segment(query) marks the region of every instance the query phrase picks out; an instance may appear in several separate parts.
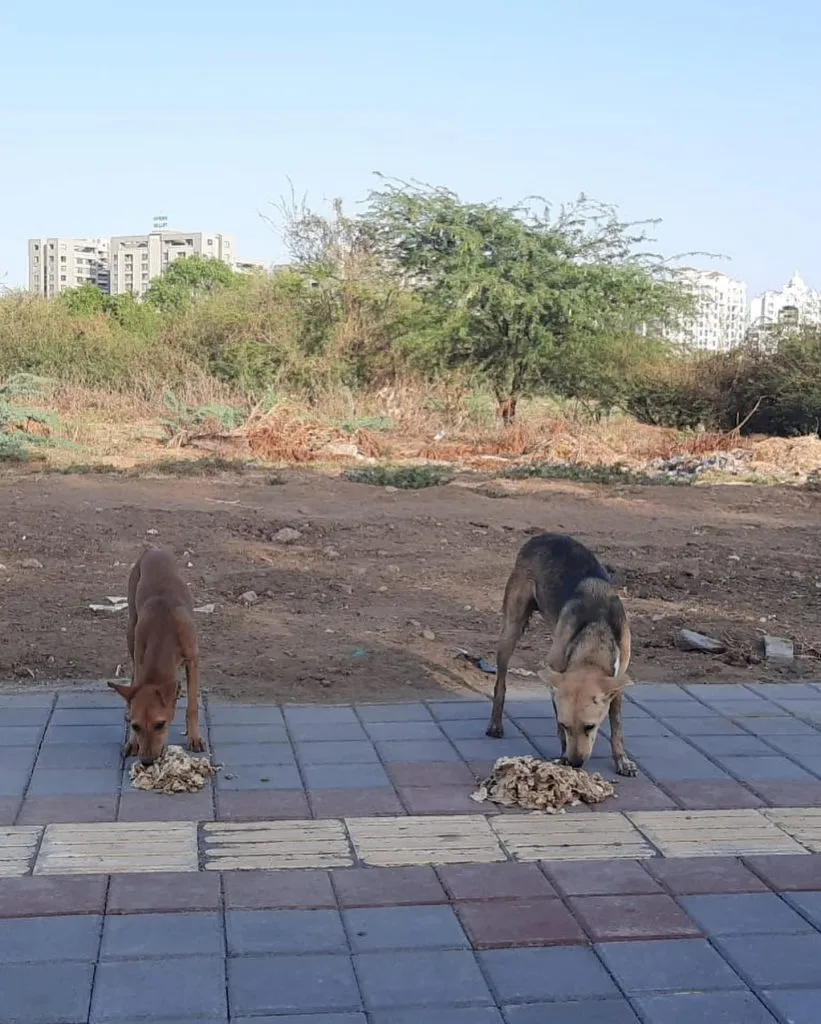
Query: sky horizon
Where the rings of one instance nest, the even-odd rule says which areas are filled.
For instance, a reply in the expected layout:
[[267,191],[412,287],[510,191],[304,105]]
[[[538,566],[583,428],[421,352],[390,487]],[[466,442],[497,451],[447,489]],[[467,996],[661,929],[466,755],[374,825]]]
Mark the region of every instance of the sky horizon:
[[660,218],[656,248],[667,255],[698,250],[731,257],[688,261],[747,281],[749,296],[784,285],[797,269],[809,285],[821,290],[821,253],[810,213],[818,192],[821,6],[797,0],[782,21],[764,0],[722,5],[693,0],[685,9],[638,0],[617,4],[604,0],[511,0],[504,6],[484,0],[417,0],[410,13],[373,0],[317,0],[301,7],[260,0],[235,0],[231,6],[209,0],[147,0],[138,7],[81,8],[45,0],[38,5],[8,0],[0,40],[0,85],[4,99],[0,181],[5,206],[0,233],[0,285],[26,286],[28,237],[98,237],[147,232],[159,213],[183,231],[220,231],[235,237],[238,256],[279,263],[285,255],[281,240],[263,217],[290,186],[317,208],[339,196],[351,212],[377,182],[373,172],[446,186],[467,200],[512,202],[536,193],[558,204],[584,193],[617,206],[624,219]]

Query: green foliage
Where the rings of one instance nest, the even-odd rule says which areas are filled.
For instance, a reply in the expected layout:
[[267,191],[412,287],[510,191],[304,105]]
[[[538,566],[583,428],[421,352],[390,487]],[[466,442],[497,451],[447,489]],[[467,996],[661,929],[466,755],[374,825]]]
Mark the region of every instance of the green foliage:
[[45,446],[51,446],[57,443],[49,437],[30,433],[27,428],[29,424],[37,424],[54,431],[59,425],[59,419],[50,412],[18,404],[14,399],[41,397],[49,388],[51,382],[28,374],[16,374],[0,386],[0,461],[13,462],[23,462],[33,458],[43,458],[35,449]]
[[235,272],[226,264],[220,260],[194,254],[173,260],[163,274],[152,282],[145,295],[145,303],[165,313],[179,313],[204,296],[218,291],[245,287],[250,282],[246,276]]
[[[424,301],[428,321],[421,333],[431,369],[472,368],[492,387],[499,401],[536,391],[572,394],[600,392],[601,367],[613,362],[614,351],[621,350],[621,359],[647,355],[660,344],[654,339],[691,310],[692,300],[669,276],[664,259],[638,249],[647,239],[642,226],[619,221],[613,209],[582,198],[553,217],[546,203],[541,209],[532,203],[511,207],[465,203],[449,190],[389,183],[371,194],[365,220],[386,264],[393,266],[402,285],[414,287]],[[617,390],[618,364],[609,375],[609,391]]]
[[366,467],[346,471],[344,475],[350,482],[379,486],[390,486],[401,489],[421,489],[448,483],[453,477],[453,472],[444,467],[435,465],[413,466],[395,466],[385,465]]
[[689,478],[656,477],[633,471],[620,463],[609,465],[589,465],[570,463],[555,463],[542,462],[513,466],[499,474],[506,479],[532,479],[567,480],[586,483],[603,484],[656,484],[689,483]]
[[215,423],[220,427],[227,430],[233,429],[240,425],[244,417],[241,412],[231,406],[215,405],[200,407],[191,407],[180,401],[173,392],[166,392],[163,396],[163,403],[171,414],[169,418],[161,420],[160,423],[172,437],[184,430],[190,430],[207,423]]

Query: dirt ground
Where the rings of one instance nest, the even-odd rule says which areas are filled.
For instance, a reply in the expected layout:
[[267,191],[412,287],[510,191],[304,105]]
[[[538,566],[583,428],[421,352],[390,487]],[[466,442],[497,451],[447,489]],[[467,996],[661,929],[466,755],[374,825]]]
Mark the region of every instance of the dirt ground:
[[[129,566],[146,542],[167,544],[179,555],[197,605],[215,604],[213,613],[198,615],[205,686],[215,693],[260,700],[400,699],[470,689],[489,691],[493,678],[454,658],[454,647],[493,659],[503,589],[517,549],[531,534],[545,530],[570,531],[591,546],[611,569],[623,595],[633,628],[633,675],[639,680],[732,680],[789,677],[760,663],[760,639],[763,632],[794,639],[800,657],[790,673],[821,676],[818,610],[821,587],[818,540],[821,495],[795,489],[751,486],[679,487],[622,487],[530,482],[488,487],[473,477],[425,490],[396,492],[294,470],[275,486],[263,475],[202,479],[131,479],[6,473],[0,476],[0,679],[31,685],[47,681],[100,679],[128,671],[124,612],[96,613],[88,605],[125,593]],[[674,640],[683,626],[726,639],[729,653],[719,656],[680,652]],[[513,663],[532,670],[547,650],[545,627],[535,620]],[[302,538],[286,546],[272,539],[285,526],[299,529]],[[237,599],[251,589],[260,597],[248,608]]]

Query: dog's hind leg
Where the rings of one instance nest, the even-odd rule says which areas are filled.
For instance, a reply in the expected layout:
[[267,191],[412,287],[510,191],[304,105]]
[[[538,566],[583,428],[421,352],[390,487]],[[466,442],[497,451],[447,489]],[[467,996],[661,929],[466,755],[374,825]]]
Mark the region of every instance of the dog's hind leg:
[[611,735],[611,750],[616,770],[619,775],[631,777],[637,775],[637,768],[634,762],[626,756],[624,744],[622,725],[622,704],[623,698],[621,692],[617,692],[611,701],[609,708],[609,716]]
[[536,606],[531,580],[523,569],[516,567],[513,572],[506,587],[502,613],[503,622],[497,649],[497,669],[491,718],[485,735],[500,739],[503,735],[503,724],[502,720],[506,691],[506,677],[510,659],[521,636]]

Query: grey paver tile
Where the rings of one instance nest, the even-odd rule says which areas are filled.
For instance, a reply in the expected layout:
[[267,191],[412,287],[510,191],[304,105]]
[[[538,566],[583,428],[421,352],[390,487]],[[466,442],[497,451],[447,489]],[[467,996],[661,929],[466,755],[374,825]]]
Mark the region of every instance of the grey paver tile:
[[282,725],[284,721],[282,712],[277,706],[253,704],[237,704],[233,703],[223,704],[208,701],[208,715],[212,726],[237,725]]
[[365,1013],[355,1012],[349,1013],[333,1013],[282,1015],[258,1017],[232,1017],[232,1024],[366,1024]]
[[343,912],[343,920],[354,952],[365,952],[390,950],[466,948],[470,945],[456,916],[450,907],[438,905],[419,906],[376,907],[347,910]]
[[394,763],[457,762],[461,759],[447,739],[443,738],[439,740],[393,740],[377,741],[376,746],[381,758],[387,763]]
[[336,910],[317,909],[313,910],[245,910],[229,911],[226,915],[226,929],[229,955],[262,954],[348,953],[348,944],[340,916]]
[[[21,918],[3,921],[0,927],[0,964],[35,962],[82,961],[92,962],[96,959],[103,919],[98,915],[77,915]],[[0,1015],[4,1011],[0,1002]]]
[[438,740],[444,739],[444,733],[437,723],[430,719],[426,721],[378,722],[365,722],[365,729],[372,740],[380,741]]
[[628,1003],[622,999],[584,1000],[556,1003],[543,1003],[505,1007],[505,1016],[508,1024],[638,1024],[638,1019]]
[[284,725],[270,724],[238,725],[229,725],[212,725],[209,731],[210,740],[216,749],[222,745],[251,744],[282,743],[288,743],[288,736]]
[[472,719],[478,721],[489,717],[491,706],[490,701],[452,700],[454,701],[434,701],[428,702],[428,708],[436,719],[441,721],[459,719]]
[[33,773],[27,793],[32,796],[78,795],[101,794],[119,791],[121,773],[119,767],[99,768],[76,768],[60,769],[42,768],[38,766]]
[[771,757],[775,755],[775,751],[758,737],[747,735],[736,736],[720,735],[698,736],[692,738],[693,745],[711,758],[716,758],[720,761],[726,758]]
[[309,765],[302,768],[307,789],[353,789],[390,787],[391,783],[383,767],[379,764],[350,764],[346,765]]
[[0,709],[35,708],[51,708],[54,702],[54,695],[50,693],[30,691],[32,692],[13,694],[5,694],[0,697]]
[[662,889],[639,861],[623,860],[593,862],[578,861],[554,862],[541,862],[542,869],[561,892],[568,896],[595,896],[661,893]]
[[789,1024],[818,1024],[819,1016],[819,1006],[821,1006],[821,986],[814,988],[808,988],[792,990],[765,990],[764,995],[769,1004],[780,1014],[781,1019]]
[[7,726],[0,724],[0,746],[6,747],[13,746],[27,747],[36,746],[40,741],[43,731],[41,727],[23,726]]
[[772,888],[778,891],[821,891],[821,854],[807,855],[787,855],[751,856],[745,858],[746,864]]
[[255,743],[229,743],[221,742],[214,744],[213,751],[214,759],[219,763],[223,764],[225,771],[231,771],[233,766],[267,766],[295,764],[295,754],[290,744],[286,742]]
[[351,741],[366,742],[369,738],[362,725],[357,721],[336,724],[332,723],[289,722],[289,730],[291,738],[294,742],[332,742]]
[[44,738],[44,744],[107,744],[116,743],[122,740],[125,734],[125,724],[123,720],[119,725],[51,725],[47,728]]
[[580,1000],[618,997],[619,993],[613,981],[590,948],[575,947],[488,950],[477,955],[501,1003]]
[[334,789],[311,789],[309,797],[314,819],[369,817],[387,815],[391,816],[404,814],[404,810],[399,798],[391,787],[338,790]]
[[342,908],[434,904],[447,903],[447,896],[432,866],[416,867],[376,868],[353,868],[339,869],[332,872],[333,883],[339,900],[339,904]]
[[319,741],[317,742],[300,742],[295,745],[297,759],[303,765],[330,765],[375,763],[379,760],[375,747],[372,743],[360,741]]
[[100,954],[102,960],[147,957],[170,957],[184,955],[223,956],[224,950],[221,916],[214,912],[188,912],[184,913],[147,913],[123,915],[110,915],[106,917]]
[[544,897],[555,895],[555,890],[535,863],[504,862],[491,864],[466,864],[442,865],[436,870],[453,900],[479,900],[513,898]]
[[432,716],[423,703],[407,703],[405,704],[390,704],[358,705],[357,711],[359,717],[364,723],[389,722],[432,722]]
[[235,791],[278,790],[295,790],[301,788],[301,778],[296,764],[277,764],[269,767],[260,765],[250,766],[234,766],[228,771],[218,773],[216,780],[218,790],[226,792]]
[[698,939],[605,943],[597,947],[600,957],[628,996],[657,992],[692,991],[728,991],[744,987],[738,976],[707,941]]
[[696,937],[702,935],[701,930],[670,896],[663,894],[643,895],[591,896],[572,897],[569,902],[573,912],[583,925],[594,941]]
[[785,894],[785,900],[803,914],[812,924],[817,929],[821,932],[821,892],[814,891],[802,892],[797,892]]
[[776,1020],[757,997],[752,992],[715,992],[711,993],[680,993],[668,995],[641,997],[634,1001],[641,1014],[644,1024],[692,1024],[695,1020],[702,1024],[776,1024]]
[[821,954],[821,933],[795,935],[756,935],[720,938],[715,940],[723,954],[752,985],[760,988],[802,986],[810,986],[818,983]]
[[[334,908],[337,903],[327,871],[309,869],[229,871],[222,875],[226,910],[252,909],[321,908]],[[213,874],[214,879],[218,880],[219,875]]]
[[49,876],[35,876],[0,878],[0,918],[53,916],[79,914],[102,914],[105,906],[107,879],[104,875],[76,875],[71,877]]
[[260,790],[234,791],[218,790],[216,795],[217,820],[246,821],[294,819],[310,818],[310,810],[305,793],[301,790]]
[[505,739],[503,743],[498,740],[487,737],[472,739],[457,739],[453,741],[454,745],[463,759],[470,761],[479,760],[486,757],[492,759],[502,756],[537,756],[538,752],[533,743],[523,737],[519,738]]
[[114,768],[120,770],[122,763],[122,745],[118,743],[96,745],[82,744],[50,744],[43,747],[37,760],[37,770],[56,769]]
[[811,775],[803,768],[784,757],[774,755],[770,756],[742,757],[730,756],[718,758],[718,762],[735,777],[744,782],[779,781],[807,781],[812,779]]
[[15,1024],[84,1024],[88,1019],[88,1010],[91,993],[93,965],[89,964],[53,964],[0,965],[0,991],[2,995],[2,1013],[6,1020]]
[[774,893],[748,893],[747,894],[701,895],[682,897],[680,901],[689,914],[709,936],[766,934],[775,935],[811,932],[812,928],[806,921]]
[[29,766],[6,769],[0,775],[0,797],[9,797],[22,796],[28,783],[30,770],[30,761]]
[[[424,1011],[424,1024],[504,1024],[498,1008],[486,1006],[458,1007],[444,1008],[426,1007]],[[371,1024],[420,1024],[420,1009],[375,1012],[370,1015]]]
[[45,726],[49,717],[50,709],[46,708],[6,708],[0,705],[0,720],[3,728],[14,727],[34,727],[41,729]]
[[369,953],[355,955],[354,962],[366,1005],[369,1009],[478,1004],[492,1004],[493,1000],[472,953],[465,951],[436,951]]
[[[101,725],[116,726],[122,729],[124,718],[122,707],[115,706],[108,708],[65,708],[57,707],[52,714],[50,721],[50,726],[65,726],[69,725],[90,726],[97,726]],[[25,723],[14,723],[10,722],[6,724],[39,724],[39,722]],[[7,716],[3,715],[4,723]]]
[[289,727],[297,724],[320,725],[358,724],[354,710],[348,706],[304,705],[287,705],[284,709],[284,714]]
[[132,914],[146,912],[217,911],[221,901],[219,874],[214,872],[153,872],[133,874],[127,873],[112,875],[109,884],[106,912],[110,914]]
[[265,1014],[319,1013],[323,1011],[349,1011],[361,1009],[361,1001],[350,958],[342,955],[305,955],[301,956],[262,956],[230,958],[228,962],[229,996],[232,1012],[236,1016],[259,1016]]
[[102,962],[97,966],[90,1020],[91,1024],[116,1021],[129,1022],[142,1018],[205,1021],[227,1017],[224,960],[214,957],[180,957],[176,958],[110,961]]

